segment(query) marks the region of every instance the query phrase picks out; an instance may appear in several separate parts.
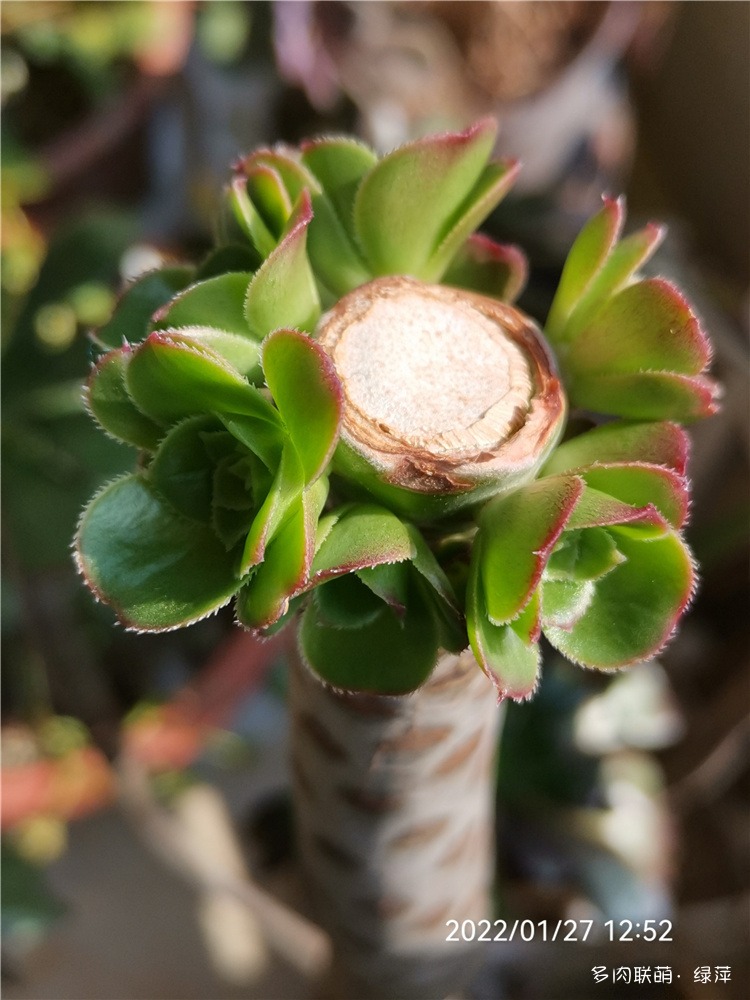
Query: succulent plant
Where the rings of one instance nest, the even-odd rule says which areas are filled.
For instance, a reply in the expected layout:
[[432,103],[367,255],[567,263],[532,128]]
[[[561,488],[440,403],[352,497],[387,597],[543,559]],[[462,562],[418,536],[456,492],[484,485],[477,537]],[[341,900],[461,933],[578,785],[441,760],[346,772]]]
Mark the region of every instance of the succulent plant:
[[621,239],[624,203],[607,198],[572,246],[544,330],[512,305],[526,278],[524,255],[474,232],[508,190],[518,170],[514,162],[492,162],[495,126],[487,119],[461,133],[421,138],[381,158],[350,137],[257,151],[238,163],[226,194],[218,247],[198,269],[171,268],[147,274],[126,290],[112,318],[94,337],[100,351],[85,389],[89,411],[106,432],[138,449],[137,470],[103,488],[82,515],[75,545],[78,565],[94,595],[113,606],[125,626],[146,631],[178,629],[234,601],[239,623],[266,634],[301,611],[300,642],[305,659],[326,682],[349,690],[399,694],[417,688],[430,674],[438,649],[471,649],[502,697],[527,698],[538,682],[540,633],[567,657],[587,667],[612,670],[652,656],[668,641],[695,588],[695,565],[680,533],[688,511],[687,438],[680,424],[713,412],[716,389],[706,374],[708,343],[686,300],[669,282],[637,275],[663,236],[655,225]]

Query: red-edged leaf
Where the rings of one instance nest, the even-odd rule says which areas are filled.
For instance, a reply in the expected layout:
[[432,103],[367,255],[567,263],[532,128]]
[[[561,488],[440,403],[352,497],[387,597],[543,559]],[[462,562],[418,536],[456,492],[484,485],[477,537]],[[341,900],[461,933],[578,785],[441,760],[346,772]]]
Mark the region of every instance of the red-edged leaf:
[[624,199],[620,198],[616,200],[605,197],[602,209],[588,221],[575,240],[566,260],[558,287],[545,326],[545,333],[555,344],[565,340],[565,327],[571,314],[603,266],[616,243],[624,221]]
[[575,471],[601,463],[640,462],[663,466],[672,470],[679,475],[685,475],[689,450],[689,438],[681,426],[671,422],[629,422],[615,421],[592,429],[558,446],[542,469],[542,476]]
[[197,335],[190,336],[180,331],[163,331],[152,334],[132,352],[125,376],[127,390],[139,409],[154,420],[167,423],[201,413],[232,413],[250,415],[277,427],[280,422],[279,415],[258,390],[253,387],[220,354],[201,343]]
[[412,559],[415,554],[415,546],[407,526],[397,516],[386,509],[372,504],[357,504],[351,506],[332,526],[316,553],[312,568],[312,582],[317,583],[338,575],[386,563],[394,563]]
[[355,199],[354,216],[358,241],[375,275],[402,273],[418,277],[444,237],[447,229],[481,176],[493,147],[496,129],[495,119],[486,118],[463,132],[425,137],[405,145],[381,159],[362,180]]
[[307,229],[312,218],[312,212],[309,193],[303,191],[296,205],[284,237],[258,270],[249,286],[245,303],[245,315],[251,329],[261,338],[279,327],[293,327],[311,332],[320,314],[320,302],[306,251]]
[[668,527],[667,521],[651,502],[642,507],[635,507],[590,487],[586,486],[573,511],[566,526],[569,531],[593,527],[607,527],[615,525],[627,525],[643,537],[656,537],[664,534]]
[[76,560],[87,584],[96,596],[114,608],[121,622],[129,628],[146,631],[164,631],[190,624],[212,613],[228,602],[238,586],[230,557],[219,540],[208,527],[181,516],[140,476],[132,475],[117,480],[105,488],[91,501],[81,520],[76,540]]
[[84,400],[88,410],[106,433],[125,443],[151,451],[155,450],[164,432],[163,428],[139,411],[127,392],[124,377],[130,354],[129,347],[108,352],[93,366],[84,390]]
[[640,281],[622,290],[603,305],[571,343],[566,358],[566,365],[576,376],[602,373],[609,374],[628,374],[649,371],[696,375],[704,370],[710,359],[709,345],[697,319],[684,298],[673,285],[661,278]]
[[715,382],[704,375],[689,376],[667,372],[643,372],[635,374],[573,374],[567,381],[569,399],[572,405],[604,414],[610,414],[636,420],[679,420],[685,422],[709,416],[716,412],[719,391]]
[[528,261],[519,247],[506,244],[499,244],[483,234],[474,233],[453,258],[442,279],[442,283],[463,288],[500,299],[506,302],[513,302],[524,288],[527,279]]
[[255,566],[263,560],[267,546],[298,503],[304,488],[304,474],[296,449],[286,443],[283,449],[280,463],[268,495],[255,518],[248,534],[240,562],[239,575],[244,576]]
[[635,507],[655,506],[669,523],[676,528],[682,527],[687,517],[689,501],[689,487],[685,478],[664,467],[639,463],[625,463],[621,464],[599,465],[581,471],[580,475],[590,487]]
[[322,484],[302,494],[295,503],[285,522],[270,542],[263,561],[249,582],[243,587],[238,596],[236,607],[238,619],[245,626],[254,629],[267,628],[276,623],[287,611],[290,599],[302,589],[307,580],[312,560],[315,528],[324,497]]
[[292,330],[278,330],[267,337],[263,344],[262,361],[265,378],[301,461],[306,482],[312,482],[322,473],[329,462],[336,444],[343,403],[342,388],[331,359],[315,341],[300,332]]
[[678,535],[670,532],[659,538],[644,540],[633,538],[615,528],[618,547],[626,558],[624,562],[596,583],[594,593],[588,607],[569,630],[547,625],[544,630],[549,641],[568,658],[585,666],[607,670],[620,668],[656,655],[671,637],[677,622],[689,603],[695,586],[695,575],[691,555]]
[[[501,699],[509,697],[520,701],[532,695],[537,685],[540,663],[539,647],[531,637],[532,631],[525,619],[519,623],[522,634],[509,624],[496,626],[489,620],[479,567],[481,553],[475,553],[467,589],[466,606],[466,616],[467,630],[472,650],[479,664],[495,686]],[[528,602],[529,620],[536,621],[537,602],[534,598]]]
[[480,528],[482,559],[480,570],[483,591],[490,620],[498,626],[515,619],[527,603],[538,584],[547,560],[585,488],[581,479],[571,476],[547,478],[496,498],[487,505],[480,516]]

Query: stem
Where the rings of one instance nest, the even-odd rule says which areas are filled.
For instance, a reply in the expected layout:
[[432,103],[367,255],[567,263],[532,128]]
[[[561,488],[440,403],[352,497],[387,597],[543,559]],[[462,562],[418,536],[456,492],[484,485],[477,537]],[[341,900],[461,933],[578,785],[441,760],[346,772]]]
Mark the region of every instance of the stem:
[[482,947],[462,940],[445,941],[451,931],[446,921],[478,921],[489,916],[493,869],[494,761],[502,713],[492,687],[469,651],[458,655],[442,654],[426,685],[410,696],[380,696],[338,692],[324,685],[298,660],[291,667],[291,693],[293,789],[301,866],[321,923],[331,933],[343,986],[342,997],[436,999],[459,989],[471,974]]

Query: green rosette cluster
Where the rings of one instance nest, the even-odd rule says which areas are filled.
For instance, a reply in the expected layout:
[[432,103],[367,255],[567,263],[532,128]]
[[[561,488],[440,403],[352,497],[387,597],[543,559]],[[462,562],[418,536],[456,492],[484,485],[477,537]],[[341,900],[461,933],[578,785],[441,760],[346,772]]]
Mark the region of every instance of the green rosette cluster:
[[89,587],[130,628],[154,632],[191,624],[234,600],[237,620],[265,635],[301,611],[300,641],[305,660],[329,683],[348,690],[397,693],[413,690],[427,678],[439,650],[471,648],[502,696],[526,698],[538,682],[540,633],[573,661],[607,671],[652,656],[667,642],[695,587],[693,561],[680,533],[688,510],[687,439],[679,423],[711,412],[716,389],[707,377],[708,343],[687,303],[672,285],[636,274],[662,235],[655,226],[620,240],[623,205],[607,200],[572,247],[545,330],[563,376],[570,406],[590,417],[588,431],[563,441],[530,484],[504,489],[451,517],[412,523],[382,497],[368,497],[366,483],[356,500],[340,480],[334,459],[343,419],[343,388],[330,358],[314,337],[319,320],[342,296],[382,275],[403,275],[511,302],[523,286],[527,267],[522,252],[473,232],[509,189],[518,167],[491,161],[495,127],[488,119],[463,132],[422,138],[380,158],[355,139],[335,138],[258,151],[239,163],[226,195],[219,246],[198,269],[168,268],[147,274],[126,290],[110,322],[94,336],[100,353],[86,385],[86,405],[105,432],[137,449],[136,470],[98,492],[82,516],[75,543],[76,561]]

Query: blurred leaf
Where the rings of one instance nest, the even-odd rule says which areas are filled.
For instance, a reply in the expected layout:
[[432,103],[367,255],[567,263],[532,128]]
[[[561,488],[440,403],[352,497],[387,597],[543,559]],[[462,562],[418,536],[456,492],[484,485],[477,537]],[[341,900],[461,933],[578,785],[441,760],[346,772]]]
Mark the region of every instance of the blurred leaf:
[[125,343],[136,344],[148,335],[153,314],[189,283],[193,274],[192,268],[183,267],[172,267],[149,272],[137,279],[126,288],[119,300],[111,319],[95,333],[95,340],[107,348],[119,348]]
[[499,244],[482,234],[474,233],[464,244],[454,256],[443,277],[443,283],[494,297],[506,302],[513,302],[521,292],[526,282],[528,267],[527,259],[519,248],[506,244]]

